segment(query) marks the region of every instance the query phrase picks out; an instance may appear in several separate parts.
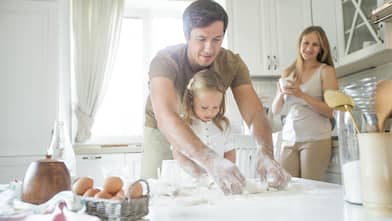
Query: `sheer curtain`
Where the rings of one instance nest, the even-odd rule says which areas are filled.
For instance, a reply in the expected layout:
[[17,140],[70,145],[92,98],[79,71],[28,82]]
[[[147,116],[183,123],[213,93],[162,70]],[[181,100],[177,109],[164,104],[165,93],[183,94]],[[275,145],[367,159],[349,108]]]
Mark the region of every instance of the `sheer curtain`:
[[124,0],[72,0],[73,50],[73,61],[75,77],[77,103],[74,109],[77,121],[77,129],[75,141],[80,143],[86,141],[91,135],[91,129],[95,115],[105,92],[105,89],[110,77],[118,43],[124,8]]

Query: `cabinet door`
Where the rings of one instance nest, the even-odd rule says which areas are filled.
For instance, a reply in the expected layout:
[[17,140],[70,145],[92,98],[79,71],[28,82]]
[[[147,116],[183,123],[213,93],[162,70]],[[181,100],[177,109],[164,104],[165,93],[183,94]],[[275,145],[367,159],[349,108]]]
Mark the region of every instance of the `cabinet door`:
[[94,180],[94,186],[99,187],[103,187],[104,179],[108,176],[112,175],[121,176],[126,172],[122,171],[124,170],[125,155],[123,153],[119,154],[89,154],[77,155],[76,158],[77,173],[77,177],[86,176],[91,176]]
[[269,71],[269,75],[280,75],[284,69],[293,63],[296,57],[298,38],[303,29],[311,24],[310,1],[308,0],[262,0],[262,8],[263,42],[263,48],[266,48],[265,53],[263,57],[266,70]]
[[312,7],[311,11],[312,15],[312,24],[316,26],[321,26],[326,33],[328,39],[330,44],[331,53],[334,61],[335,66],[339,65],[338,52],[338,37],[337,32],[336,9],[336,1],[334,0],[324,1],[326,0],[312,0]]
[[385,63],[390,62],[390,58],[391,54],[383,54],[390,46],[388,36],[390,32],[389,25],[383,22],[378,25],[373,24],[369,19],[372,10],[384,1],[380,0],[364,0],[360,1],[352,0],[337,0],[337,22],[339,46],[340,62],[337,71],[338,76],[360,71],[367,68],[376,66]]
[[140,178],[141,170],[141,153],[126,153],[125,156],[125,167],[128,172],[127,173],[127,180],[131,182]]
[[228,0],[226,5],[229,16],[229,30],[228,28],[229,48],[233,49],[234,53],[238,53],[247,65],[251,76],[255,76],[262,75],[263,69],[261,58],[262,54],[261,35],[260,5],[260,0],[247,0],[246,3],[236,0]]

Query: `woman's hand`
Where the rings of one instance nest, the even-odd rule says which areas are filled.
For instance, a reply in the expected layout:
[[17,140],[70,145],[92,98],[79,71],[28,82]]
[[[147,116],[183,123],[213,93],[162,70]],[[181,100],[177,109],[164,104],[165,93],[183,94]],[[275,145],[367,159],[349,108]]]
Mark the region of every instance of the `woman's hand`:
[[299,82],[295,81],[288,80],[288,84],[284,87],[283,93],[289,95],[301,98],[304,94],[304,92],[300,89],[300,85]]

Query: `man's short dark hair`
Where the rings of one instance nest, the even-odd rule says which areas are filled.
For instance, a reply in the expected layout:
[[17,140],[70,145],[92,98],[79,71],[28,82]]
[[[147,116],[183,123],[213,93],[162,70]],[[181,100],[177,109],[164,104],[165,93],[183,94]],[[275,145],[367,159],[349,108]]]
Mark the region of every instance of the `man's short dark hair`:
[[191,30],[194,28],[200,28],[205,27],[216,21],[222,21],[224,25],[224,34],[226,30],[228,23],[228,17],[226,12],[221,5],[216,2],[212,0],[197,0],[190,4],[185,10],[182,17],[183,21],[183,29],[186,39],[189,39]]

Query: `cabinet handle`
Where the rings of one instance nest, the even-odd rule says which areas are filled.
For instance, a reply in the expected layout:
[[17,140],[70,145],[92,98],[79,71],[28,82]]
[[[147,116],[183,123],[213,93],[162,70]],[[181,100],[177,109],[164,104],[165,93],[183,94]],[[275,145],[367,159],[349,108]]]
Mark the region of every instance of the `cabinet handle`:
[[268,54],[267,56],[268,63],[267,68],[268,72],[271,68],[271,58]]
[[91,157],[87,156],[84,156],[80,159],[85,160],[97,160],[102,159],[102,156],[89,156]]
[[274,70],[275,72],[277,69],[278,63],[277,58],[274,54],[273,58]]
[[337,56],[337,48],[335,45],[333,48],[332,54],[333,52],[333,58],[335,63],[339,62],[338,61]]

